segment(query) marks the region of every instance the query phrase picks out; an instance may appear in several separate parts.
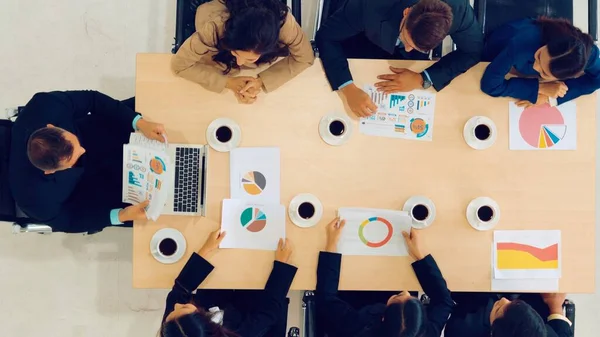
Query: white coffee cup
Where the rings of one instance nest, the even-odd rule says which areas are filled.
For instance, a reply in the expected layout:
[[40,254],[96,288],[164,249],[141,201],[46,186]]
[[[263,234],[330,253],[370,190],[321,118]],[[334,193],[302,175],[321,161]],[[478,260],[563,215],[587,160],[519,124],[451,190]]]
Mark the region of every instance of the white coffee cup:
[[[413,205],[410,210],[410,215],[413,221],[414,222],[420,225],[426,225],[426,223],[431,214],[431,211],[427,205],[420,203]],[[417,213],[415,217],[415,212]]]

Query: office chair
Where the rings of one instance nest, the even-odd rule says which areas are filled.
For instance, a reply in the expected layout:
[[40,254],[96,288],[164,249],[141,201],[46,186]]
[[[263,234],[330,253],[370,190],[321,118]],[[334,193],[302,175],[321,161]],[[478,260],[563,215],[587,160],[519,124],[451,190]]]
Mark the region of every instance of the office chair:
[[[324,337],[325,335],[323,331],[321,331],[317,324],[316,317],[315,294],[311,291],[305,291],[302,299],[303,305],[304,318],[303,327],[305,332],[304,337]],[[575,330],[575,303],[567,298],[563,305],[564,314],[572,323],[573,333]],[[430,299],[426,294],[422,294],[420,298],[421,303],[425,306],[429,305]]]
[[12,223],[12,232],[15,234],[26,232],[32,232],[44,234],[48,234],[52,232],[52,227],[41,224],[36,224],[34,220],[27,217],[17,206],[12,196],[9,186],[8,179],[8,168],[10,152],[12,120],[0,120],[0,221]]
[[[196,30],[195,23],[195,19],[196,11],[199,6],[213,0],[177,0],[177,7],[175,36],[174,39],[175,41],[172,49],[172,53],[175,54],[186,39],[190,37]],[[291,0],[291,12],[299,24],[301,23],[301,0]],[[281,1],[287,5],[287,0],[281,0]]]

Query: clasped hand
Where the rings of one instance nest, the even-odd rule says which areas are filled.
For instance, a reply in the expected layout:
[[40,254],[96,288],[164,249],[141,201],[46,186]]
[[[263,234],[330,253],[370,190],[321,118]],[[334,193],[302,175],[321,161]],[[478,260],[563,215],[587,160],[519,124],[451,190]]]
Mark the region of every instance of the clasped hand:
[[239,103],[247,104],[251,104],[255,102],[258,96],[262,89],[263,83],[261,79],[248,76],[240,76],[238,77],[231,77],[227,79],[226,87],[232,91],[237,99]]

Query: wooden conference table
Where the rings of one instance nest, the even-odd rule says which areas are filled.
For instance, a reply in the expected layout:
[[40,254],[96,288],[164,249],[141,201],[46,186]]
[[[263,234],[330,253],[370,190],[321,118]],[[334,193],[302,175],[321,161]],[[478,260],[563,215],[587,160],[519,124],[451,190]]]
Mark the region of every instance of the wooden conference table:
[[[510,151],[508,145],[508,99],[488,97],[479,90],[479,83],[486,64],[480,64],[458,78],[437,95],[433,138],[432,142],[411,141],[361,135],[355,123],[354,133],[348,143],[339,147],[328,146],[319,138],[318,125],[321,117],[330,112],[344,112],[345,108],[337,93],[331,91],[318,59],[313,66],[273,93],[263,94],[254,105],[239,105],[230,92],[217,94],[206,91],[198,85],[175,76],[170,69],[171,55],[143,54],[137,56],[136,107],[147,119],[166,124],[170,142],[206,144],[205,131],[210,122],[219,117],[231,117],[242,127],[242,147],[278,146],[281,150],[281,203],[287,207],[294,195],[306,192],[316,195],[324,206],[324,216],[317,226],[307,229],[297,227],[287,218],[286,233],[295,246],[291,262],[299,268],[292,289],[315,289],[318,252],[325,247],[325,226],[335,215],[338,207],[359,207],[400,209],[411,195],[425,195],[432,199],[438,209],[434,223],[422,233],[424,243],[435,257],[452,291],[490,291],[492,231],[480,232],[470,227],[465,217],[467,204],[476,197],[487,196],[497,201],[501,210],[501,219],[495,229],[558,229],[562,231],[562,274],[560,290],[566,292],[593,292],[595,257],[595,129],[596,95],[591,95],[577,99],[577,150],[552,152],[532,151]],[[222,200],[229,197],[229,154],[211,151],[209,165],[207,217],[161,216],[157,222],[136,222],[134,226],[133,259],[133,285],[137,288],[169,288],[191,254],[199,249],[209,234],[220,226]],[[344,256],[339,289],[391,290],[420,288],[410,265],[412,259],[408,257]],[[216,268],[203,284],[203,288],[255,289],[263,287],[272,267],[274,252],[222,249],[210,259]],[[171,226],[182,232],[188,241],[186,255],[177,264],[165,265],[158,262],[150,254],[149,243],[155,231]],[[484,151],[473,150],[464,142],[462,133],[465,122],[474,115],[488,116],[495,121],[499,131],[496,145]],[[375,82],[377,74],[388,73],[388,63],[421,71],[429,62],[370,60],[351,60],[350,65],[355,81],[361,84]]]

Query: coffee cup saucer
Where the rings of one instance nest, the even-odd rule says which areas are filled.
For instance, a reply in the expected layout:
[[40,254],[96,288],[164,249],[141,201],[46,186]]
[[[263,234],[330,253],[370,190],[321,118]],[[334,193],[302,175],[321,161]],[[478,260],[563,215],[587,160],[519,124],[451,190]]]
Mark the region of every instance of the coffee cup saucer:
[[[435,205],[432,200],[424,196],[411,196],[405,203],[403,207],[403,211],[408,212],[409,216],[411,216],[412,222],[412,227],[416,229],[423,229],[428,227],[432,224],[435,219],[436,215],[436,210]],[[412,219],[412,215],[410,214],[411,210],[414,206],[419,204],[422,204],[427,206],[430,212],[429,216],[425,221],[419,222]]]
[[[353,123],[351,119],[346,115],[335,113],[331,113],[324,116],[321,120],[319,124],[319,133],[324,142],[328,144],[333,146],[337,146],[345,144],[351,137],[353,132]],[[344,132],[340,136],[336,136],[332,134],[329,130],[329,126],[331,122],[336,120],[341,121],[344,125]]]
[[[181,232],[175,229],[171,228],[164,228],[157,231],[153,236],[150,242],[150,251],[153,257],[159,262],[165,264],[172,264],[177,262],[185,255],[186,247],[186,242],[185,238]],[[158,246],[161,241],[166,238],[170,238],[174,240],[177,245],[177,249],[175,253],[171,256],[167,257],[161,255],[158,251]]]
[[[495,123],[490,118],[483,116],[474,116],[468,120],[464,127],[463,132],[463,136],[467,145],[474,149],[479,150],[483,150],[488,148],[492,146],[495,142],[497,138],[497,129]],[[484,124],[490,126],[490,135],[487,139],[482,141],[478,139],[473,135],[473,131],[475,127],[480,124]]]
[[[467,219],[470,225],[475,229],[480,231],[484,231],[492,229],[496,226],[500,219],[500,209],[498,204],[492,199],[488,197],[479,197],[472,200],[467,207],[466,214]],[[479,219],[477,215],[477,210],[483,206],[489,206],[493,209],[494,215],[490,221],[484,222]]]
[[[319,199],[315,196],[311,194],[307,193],[303,193],[295,196],[291,201],[288,208],[288,215],[291,221],[297,226],[303,228],[309,228],[314,226],[318,224],[322,217],[323,211],[323,207]],[[297,211],[300,205],[306,202],[311,203],[314,207],[314,213],[312,217],[308,219],[303,218],[299,215]]]
[[[233,120],[228,118],[219,118],[212,121],[209,125],[206,130],[206,139],[210,147],[219,152],[228,152],[233,149],[238,147],[241,141],[241,129],[237,123]],[[217,129],[224,126],[227,127],[231,130],[231,139],[227,142],[223,143],[217,139],[216,134]]]

